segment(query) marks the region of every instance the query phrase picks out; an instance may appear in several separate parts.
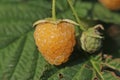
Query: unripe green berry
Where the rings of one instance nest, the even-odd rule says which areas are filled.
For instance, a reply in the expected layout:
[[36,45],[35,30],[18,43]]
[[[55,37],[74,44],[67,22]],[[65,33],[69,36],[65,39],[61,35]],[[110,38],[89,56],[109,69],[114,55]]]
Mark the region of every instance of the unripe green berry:
[[99,50],[102,46],[102,41],[104,37],[103,36],[102,32],[100,32],[100,30],[104,30],[103,26],[99,24],[100,25],[93,26],[95,27],[90,28],[82,33],[82,34],[80,39],[81,47],[84,51],[89,53],[93,53]]

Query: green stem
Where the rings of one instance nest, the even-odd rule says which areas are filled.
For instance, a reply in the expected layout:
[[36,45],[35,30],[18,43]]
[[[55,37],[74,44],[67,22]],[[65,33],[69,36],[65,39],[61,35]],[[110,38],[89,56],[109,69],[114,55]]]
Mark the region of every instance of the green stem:
[[83,23],[79,18],[77,14],[77,13],[72,5],[72,4],[71,0],[67,0],[73,13],[73,14],[75,17],[79,25],[81,30],[85,31],[86,29],[83,24]]
[[96,65],[95,65],[93,60],[90,60],[91,63],[96,72],[98,73],[101,79],[101,80],[105,80],[104,79],[102,75],[98,69],[97,69]]
[[56,19],[56,13],[55,6],[56,0],[52,0],[52,17],[55,22]]

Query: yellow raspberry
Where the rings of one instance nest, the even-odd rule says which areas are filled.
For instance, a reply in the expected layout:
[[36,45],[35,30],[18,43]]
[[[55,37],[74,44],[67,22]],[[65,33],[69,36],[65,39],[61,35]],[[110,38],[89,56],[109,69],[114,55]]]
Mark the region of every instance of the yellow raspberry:
[[73,22],[68,22],[71,20],[65,20],[53,21],[41,20],[37,22],[33,25],[36,26],[35,33],[34,31],[34,36],[35,42],[38,48],[38,49],[47,61],[51,64],[55,65],[59,65],[66,62],[71,54],[73,50],[73,46],[74,47],[76,42],[75,39],[75,33],[74,26]]
[[120,10],[120,0],[99,0],[104,6],[111,10]]

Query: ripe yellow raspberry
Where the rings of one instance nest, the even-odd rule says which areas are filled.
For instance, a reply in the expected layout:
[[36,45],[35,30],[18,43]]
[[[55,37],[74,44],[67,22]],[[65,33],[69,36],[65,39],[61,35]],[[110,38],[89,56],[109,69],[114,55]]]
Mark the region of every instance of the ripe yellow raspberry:
[[73,22],[69,20],[65,20],[51,21],[45,20],[42,20],[38,21],[33,25],[37,27],[35,29],[34,36],[35,42],[38,48],[38,49],[47,61],[51,64],[55,65],[59,65],[66,62],[71,54],[73,50],[74,45],[75,47],[76,40],[75,42],[75,37],[74,22]]
[[120,0],[99,0],[104,6],[111,10],[120,10]]

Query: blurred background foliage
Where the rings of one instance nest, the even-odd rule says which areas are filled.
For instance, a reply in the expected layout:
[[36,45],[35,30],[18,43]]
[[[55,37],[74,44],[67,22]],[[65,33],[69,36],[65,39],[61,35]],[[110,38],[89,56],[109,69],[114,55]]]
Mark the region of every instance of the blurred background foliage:
[[[38,51],[35,45],[33,37],[34,27],[33,29],[32,25],[36,20],[43,19],[49,17],[51,17],[51,0],[0,0],[0,80],[103,80],[101,79],[108,80],[120,80],[120,11],[112,11],[106,8],[96,0],[72,0],[73,2],[74,7],[76,10],[79,16],[85,24],[89,27],[90,27],[96,24],[100,24],[104,25],[105,29],[105,36],[103,50],[102,50],[105,55],[104,56],[104,60],[105,67],[101,69],[101,55],[94,55],[93,54],[94,58],[88,58],[81,52],[76,49],[75,49],[68,62],[60,66],[53,66],[47,63]],[[57,1],[56,5],[56,9],[57,17],[61,19],[66,18],[71,19],[76,21],[73,15],[67,2],[67,0],[55,0]]]

